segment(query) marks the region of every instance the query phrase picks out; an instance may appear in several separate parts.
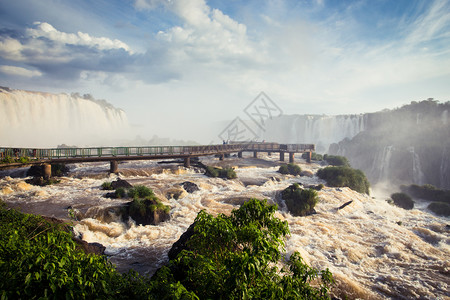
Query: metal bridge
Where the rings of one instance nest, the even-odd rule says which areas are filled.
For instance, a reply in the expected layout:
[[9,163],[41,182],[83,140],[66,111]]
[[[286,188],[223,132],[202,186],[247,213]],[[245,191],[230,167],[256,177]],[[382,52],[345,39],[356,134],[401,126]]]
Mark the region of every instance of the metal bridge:
[[185,146],[156,146],[134,147],[101,147],[79,148],[56,148],[48,149],[26,148],[0,148],[0,169],[15,168],[30,165],[50,165],[53,163],[71,163],[90,162],[111,161],[111,173],[117,173],[118,165],[118,161],[137,160],[154,160],[163,159],[184,158],[184,167],[190,167],[190,158],[203,156],[218,155],[222,161],[226,154],[237,153],[238,157],[242,157],[242,152],[253,152],[255,158],[259,152],[278,152],[280,155],[280,161],[284,161],[285,153],[289,154],[289,161],[293,162],[295,153],[313,152],[315,149],[315,144],[287,144],[247,142],[232,142],[227,144],[211,145]]

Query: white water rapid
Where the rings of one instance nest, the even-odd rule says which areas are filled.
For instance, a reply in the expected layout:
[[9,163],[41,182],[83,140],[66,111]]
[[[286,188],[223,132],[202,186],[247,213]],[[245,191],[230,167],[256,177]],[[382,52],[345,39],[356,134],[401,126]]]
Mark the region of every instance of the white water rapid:
[[44,93],[5,89],[0,89],[0,146],[7,147],[55,147],[61,144],[84,146],[94,145],[99,146],[113,140],[123,138],[128,128],[128,123],[126,115],[122,110],[115,108],[104,101],[93,100],[74,95]]
[[[300,182],[306,185],[324,183],[317,177],[282,175],[278,171],[278,155],[268,156],[261,155],[262,160],[249,157],[239,160],[232,157],[221,162],[214,158],[201,158],[206,165],[235,166],[238,178],[233,180],[209,178],[199,172],[174,166],[169,170],[164,170],[155,162],[132,162],[120,164],[120,177],[134,185],[143,184],[153,189],[158,197],[171,208],[171,219],[156,226],[137,226],[133,223],[125,224],[113,215],[108,215],[108,207],[122,203],[127,200],[108,199],[102,196],[107,192],[99,189],[103,182],[115,180],[116,175],[108,177],[109,164],[104,163],[82,164],[73,165],[70,177],[62,178],[61,183],[52,186],[40,187],[27,185],[22,178],[9,178],[0,173],[0,196],[10,207],[19,207],[23,210],[67,219],[69,205],[82,218],[74,228],[89,242],[99,242],[106,246],[109,259],[121,270],[133,268],[142,273],[152,273],[168,260],[167,253],[172,245],[194,220],[198,212],[203,209],[213,214],[228,213],[249,198],[266,198],[284,208],[279,192],[294,182]],[[316,207],[317,214],[305,217],[295,217],[283,209],[277,212],[277,217],[288,222],[291,234],[286,243],[287,255],[298,250],[307,263],[319,269],[329,268],[337,282],[332,294],[341,298],[345,292],[349,299],[450,299],[450,239],[449,218],[437,217],[425,208],[406,210],[388,204],[384,197],[375,198],[344,188],[325,187],[319,194],[320,200]],[[187,180],[198,185],[200,190],[190,194],[184,191],[177,201],[168,195]],[[323,166],[315,163],[308,164],[297,156],[296,161],[302,169],[314,173]],[[343,204],[351,201],[344,209],[337,209]],[[389,152],[387,147],[385,155],[382,159],[386,160]]]

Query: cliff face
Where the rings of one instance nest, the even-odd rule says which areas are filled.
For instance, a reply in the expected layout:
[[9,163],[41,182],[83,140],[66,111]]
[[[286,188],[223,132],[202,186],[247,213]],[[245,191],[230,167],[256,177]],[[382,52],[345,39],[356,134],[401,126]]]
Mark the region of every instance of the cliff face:
[[447,113],[450,109],[450,102],[442,103],[430,99],[420,102],[414,102],[395,110],[366,114],[366,128],[351,139],[345,139],[337,143],[332,144],[329,149],[330,154],[344,155],[349,159],[353,167],[364,171],[373,185],[382,182],[389,182],[395,184],[406,184],[410,183],[423,184],[429,183],[441,188],[450,188],[450,126]]

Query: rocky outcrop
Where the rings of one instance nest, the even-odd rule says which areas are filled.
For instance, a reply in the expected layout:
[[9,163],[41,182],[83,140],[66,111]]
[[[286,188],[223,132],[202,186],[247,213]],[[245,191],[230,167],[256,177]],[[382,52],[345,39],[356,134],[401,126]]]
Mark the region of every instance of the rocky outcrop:
[[121,213],[121,217],[124,222],[127,222],[129,218],[133,219],[137,225],[157,225],[162,222],[166,221],[170,219],[169,207],[164,205],[156,199],[134,199],[133,201],[126,203],[122,206]]
[[182,250],[189,250],[189,248],[187,245],[187,243],[194,233],[195,223],[196,222],[192,223],[189,227],[172,246],[168,253],[168,257],[170,261],[171,260],[175,259]]
[[112,182],[111,183],[111,188],[115,190],[119,188],[123,188],[127,189],[132,188],[132,185],[128,182],[125,180],[123,180],[119,178],[118,179]]
[[187,182],[183,182],[181,185],[185,191],[189,193],[193,193],[200,190],[197,184],[196,184],[192,182],[186,181]]

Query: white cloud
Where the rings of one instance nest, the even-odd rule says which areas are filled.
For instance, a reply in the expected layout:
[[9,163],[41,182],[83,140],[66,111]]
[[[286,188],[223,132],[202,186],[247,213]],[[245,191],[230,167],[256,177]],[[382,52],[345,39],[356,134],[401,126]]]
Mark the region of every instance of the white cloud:
[[88,33],[78,32],[76,34],[72,33],[67,33],[56,30],[51,24],[44,22],[34,22],[35,28],[28,28],[26,31],[27,35],[33,38],[37,38],[44,37],[50,40],[60,44],[85,46],[95,48],[101,50],[119,49],[123,49],[128,52],[133,53],[128,45],[121,41],[116,39],[113,40],[105,37],[91,37]]
[[0,72],[10,75],[16,76],[29,77],[29,78],[33,77],[42,76],[42,73],[36,70],[30,70],[25,68],[13,66],[6,65],[2,65],[1,67],[0,65]]

